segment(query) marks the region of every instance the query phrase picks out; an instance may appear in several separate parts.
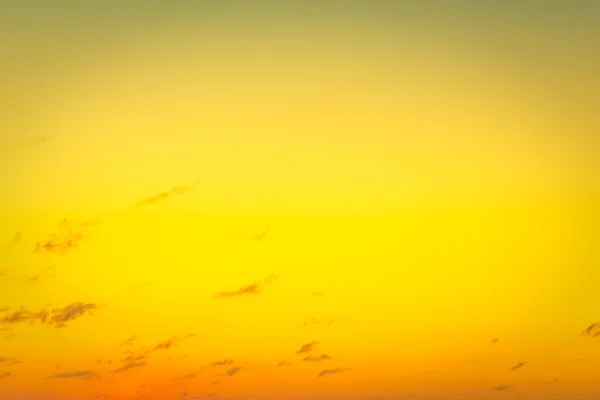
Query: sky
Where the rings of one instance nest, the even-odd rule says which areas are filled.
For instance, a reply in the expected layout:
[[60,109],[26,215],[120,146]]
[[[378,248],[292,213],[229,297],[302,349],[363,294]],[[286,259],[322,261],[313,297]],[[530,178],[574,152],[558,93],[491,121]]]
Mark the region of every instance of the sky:
[[599,399],[600,321],[600,161],[599,72],[600,6],[594,1],[276,1],[113,1],[97,2],[9,0],[0,3],[0,192],[0,398],[8,400],[135,399],[478,400],[483,399],[588,400]]

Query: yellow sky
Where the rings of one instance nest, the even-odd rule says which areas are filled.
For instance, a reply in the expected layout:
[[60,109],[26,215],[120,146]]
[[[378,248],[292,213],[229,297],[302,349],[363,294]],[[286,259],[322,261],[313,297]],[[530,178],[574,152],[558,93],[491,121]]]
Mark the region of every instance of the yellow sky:
[[[600,319],[598,312],[598,179],[596,122],[582,107],[575,116],[564,98],[548,96],[543,69],[511,72],[507,56],[487,56],[446,39],[416,38],[391,41],[347,31],[283,37],[203,34],[181,28],[151,37],[132,35],[48,66],[47,76],[32,92],[36,103],[2,125],[0,203],[0,333],[0,398],[13,399],[195,399],[376,399],[464,399],[507,398],[588,400],[600,395],[597,369],[600,339],[579,333]],[[312,350],[298,353],[303,345],[315,342]]]

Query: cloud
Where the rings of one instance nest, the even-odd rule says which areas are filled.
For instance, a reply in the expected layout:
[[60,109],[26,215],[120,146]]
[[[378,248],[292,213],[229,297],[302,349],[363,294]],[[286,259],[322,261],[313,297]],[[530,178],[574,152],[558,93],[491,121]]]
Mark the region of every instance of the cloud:
[[6,306],[2,306],[4,307],[0,307],[0,312],[8,312],[10,309],[10,307]]
[[353,368],[343,368],[337,367],[339,368],[331,369],[326,369],[321,371],[317,376],[318,377],[322,377],[328,375],[335,374],[351,370]]
[[5,372],[0,374],[0,379],[7,378],[10,376],[11,376],[11,372]]
[[310,362],[319,362],[329,360],[333,358],[326,354],[321,354],[323,355],[315,356],[310,356],[310,355],[302,359],[304,360],[301,361]]
[[55,233],[48,234],[45,240],[36,242],[34,250],[34,253],[39,253],[43,252],[52,253],[63,255],[72,250],[78,247],[79,243],[83,240],[83,228],[90,226],[90,223],[84,222],[78,224],[71,220],[65,219],[58,223],[58,231]]
[[238,373],[241,369],[241,367],[233,367],[227,370],[226,370],[224,374],[227,376],[232,377]]
[[132,356],[134,355],[129,356],[124,359],[121,360],[121,362],[128,363],[136,362],[145,360],[147,357],[148,352],[145,352],[144,354],[137,356]]
[[25,279],[30,282],[37,282],[43,279],[54,278],[55,278],[55,267],[51,266],[52,267],[46,267],[42,269],[41,273],[34,275],[26,276]]
[[15,365],[20,363],[21,361],[16,358],[13,357],[9,358],[1,356],[0,357],[0,365],[10,366]]
[[175,187],[170,190],[166,192],[162,192],[147,198],[141,200],[134,206],[137,207],[150,205],[154,205],[162,202],[173,196],[178,195],[184,194],[192,190],[196,185],[203,181],[198,181],[193,184],[188,186]]
[[264,231],[261,233],[257,234],[254,236],[254,240],[259,241],[260,241],[264,240],[268,233],[270,229],[270,225],[266,227],[265,231]]
[[83,380],[96,379],[100,379],[99,375],[95,372],[90,370],[80,371],[66,372],[55,374],[46,378],[48,379],[79,379]]
[[282,361],[277,364],[277,367],[285,367],[290,366],[293,364],[291,363],[286,361]]
[[162,342],[156,345],[153,349],[153,351],[164,350],[170,349],[171,348],[173,344],[173,340],[171,339],[168,340],[163,342]]
[[212,382],[212,385],[218,385],[220,382],[217,380],[216,380]]
[[509,371],[515,371],[523,367],[526,363],[527,362],[520,362],[518,363],[509,369]]
[[22,239],[22,235],[21,232],[16,232],[12,237],[9,245],[12,247],[15,246],[20,243]]
[[92,303],[74,302],[62,308],[56,308],[52,310],[47,320],[49,324],[53,324],[57,326],[63,325],[67,322],[72,321],[79,318],[89,314],[93,315],[92,311],[101,308],[102,306]]
[[117,369],[113,371],[110,372],[114,373],[117,373],[135,368],[143,367],[144,366],[148,364],[144,361],[140,361],[142,362],[132,362],[128,363]]
[[270,274],[261,282],[257,282],[247,285],[245,285],[238,289],[232,292],[220,292],[212,297],[219,298],[227,298],[240,296],[245,295],[261,294],[263,292],[263,288],[264,284],[271,284],[275,282],[279,278],[279,274]]
[[500,340],[497,338],[495,338],[491,340],[491,343],[494,344],[498,342]]
[[261,283],[255,283],[243,286],[239,289],[235,291],[231,292],[221,292],[214,296],[220,298],[224,298],[233,297],[250,294],[258,294],[262,293],[261,287]]
[[554,384],[560,381],[556,378],[552,379],[554,380],[543,382],[548,385]]
[[316,297],[320,297],[324,295],[323,294],[322,292],[313,292],[312,295]]
[[234,360],[227,359],[223,359],[225,360],[217,361],[210,363],[210,366],[219,366],[230,365],[234,364]]
[[584,331],[580,333],[580,335],[592,337],[600,337],[600,322],[596,322],[588,326]]
[[505,391],[511,389],[512,387],[507,385],[501,384],[503,385],[498,385],[491,387],[490,391]]
[[137,339],[136,336],[131,336],[130,338],[126,340],[122,343],[121,342],[121,346],[129,346],[133,344],[136,340]]
[[180,337],[176,336],[169,339],[163,342],[157,344],[152,350],[153,352],[155,351],[162,350],[166,350],[170,349],[173,345],[181,343],[183,340],[196,337],[196,335],[192,334],[187,334],[186,336]]
[[26,309],[22,306],[20,309],[9,314],[4,316],[0,321],[2,323],[7,324],[11,324],[27,322],[34,322],[40,318],[40,314]]
[[309,343],[308,343],[301,346],[301,347],[297,352],[297,354],[301,354],[308,353],[316,349],[316,348],[319,344],[319,342],[318,341],[314,341]]

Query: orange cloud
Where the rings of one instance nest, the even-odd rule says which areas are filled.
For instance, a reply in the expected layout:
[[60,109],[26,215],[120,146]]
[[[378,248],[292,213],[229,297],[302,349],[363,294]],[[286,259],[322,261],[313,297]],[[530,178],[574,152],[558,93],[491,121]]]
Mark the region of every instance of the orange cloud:
[[490,391],[505,391],[511,389],[512,387],[507,385],[501,384],[503,385],[498,385],[491,387]]
[[526,363],[527,362],[520,362],[518,363],[509,369],[509,371],[515,371],[523,367]]
[[122,343],[121,346],[128,346],[134,343],[136,339],[136,336],[131,336],[131,337]]
[[85,370],[83,371],[65,372],[52,375],[46,378],[49,379],[79,379],[83,380],[96,379],[100,378],[98,374],[93,371],[89,370]]
[[217,361],[210,363],[210,366],[217,366],[232,365],[234,362],[234,360],[224,359],[225,360]]
[[187,186],[175,187],[170,190],[166,192],[162,192],[147,198],[141,200],[134,206],[137,207],[149,205],[154,205],[160,203],[173,196],[178,195],[184,194],[192,190],[196,185],[203,181],[198,181],[191,185]]
[[332,359],[332,357],[326,354],[321,354],[323,355],[315,356],[310,356],[310,355],[302,359],[302,361],[311,362],[318,362],[325,361],[331,359]]
[[227,370],[226,370],[224,374],[227,376],[232,377],[238,373],[242,368],[240,367],[233,367]]
[[300,354],[309,353],[309,352],[314,350],[319,344],[319,342],[318,341],[314,341],[309,343],[308,343],[301,346],[301,347],[297,352],[297,354]]
[[560,381],[556,378],[553,379],[553,380],[545,382],[544,383],[548,385],[554,384]]
[[5,372],[1,374],[0,375],[0,379],[7,378],[10,376],[11,376],[11,372]]
[[18,310],[11,313],[0,319],[0,323],[7,324],[12,324],[38,321],[43,324],[53,325],[56,327],[65,327],[67,322],[69,322],[89,314],[93,315],[92,311],[102,307],[99,305],[91,303],[74,302],[64,307],[54,309],[50,311],[43,309],[38,312],[28,310],[22,307]]
[[148,364],[144,361],[140,361],[142,362],[132,362],[128,363],[117,369],[113,371],[110,371],[113,373],[117,373],[131,369],[136,368],[138,368],[146,365]]
[[12,357],[9,358],[0,356],[0,365],[10,366],[15,365],[20,363],[21,361],[16,358]]
[[584,336],[595,337],[600,337],[600,322],[596,322],[587,327],[584,331],[580,333],[580,334]]
[[339,367],[334,369],[330,369],[322,370],[317,376],[317,377],[321,377],[332,374],[335,374],[351,370],[351,368],[341,368]]

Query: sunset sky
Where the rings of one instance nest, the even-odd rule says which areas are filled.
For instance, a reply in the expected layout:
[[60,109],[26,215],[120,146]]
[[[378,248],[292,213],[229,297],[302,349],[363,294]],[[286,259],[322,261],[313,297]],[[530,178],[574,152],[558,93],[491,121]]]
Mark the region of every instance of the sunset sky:
[[592,400],[600,399],[600,56],[600,1],[366,1],[59,1],[6,0],[0,6],[0,400],[174,399],[269,400],[479,400],[483,399]]

